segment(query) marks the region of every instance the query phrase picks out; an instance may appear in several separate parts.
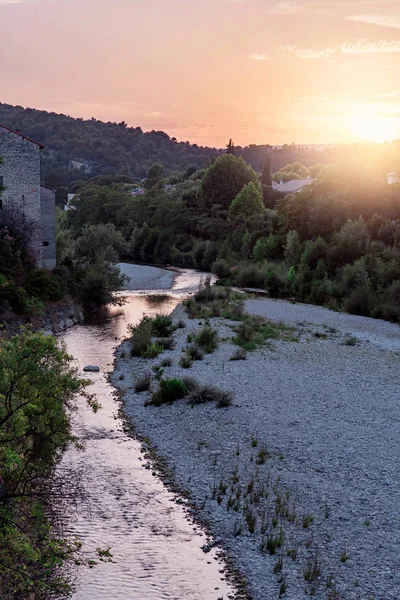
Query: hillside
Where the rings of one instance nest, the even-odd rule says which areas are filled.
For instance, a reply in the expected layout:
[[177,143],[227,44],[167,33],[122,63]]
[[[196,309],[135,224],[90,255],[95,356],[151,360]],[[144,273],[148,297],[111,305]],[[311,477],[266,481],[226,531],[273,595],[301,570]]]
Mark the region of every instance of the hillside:
[[[46,111],[0,103],[0,123],[13,129],[17,129],[45,145],[43,156],[43,179],[49,184],[59,188],[79,179],[90,179],[97,175],[121,173],[135,180],[143,178],[151,165],[157,162],[163,165],[167,173],[182,172],[190,166],[205,167],[209,165],[210,161],[221,153],[220,149],[199,146],[188,142],[180,142],[161,131],[143,132],[140,127],[130,127],[124,122],[119,123],[103,122],[94,118],[86,120]],[[332,163],[333,152],[329,149],[322,151],[293,145],[274,148],[269,145],[251,145],[245,148],[236,147],[235,151],[258,171],[262,171],[268,153],[272,168],[275,172],[285,165],[296,162],[309,166],[319,163]]]
[[213,157],[217,156],[219,151],[214,148],[201,147],[187,142],[178,142],[161,131],[153,131],[145,134],[140,127],[128,127],[126,123],[107,123],[94,119],[86,120],[34,109],[0,103],[0,122],[13,129],[17,129],[45,145],[43,156],[43,174],[46,181],[57,187],[78,179],[87,179],[97,175],[115,173],[122,173],[134,179],[140,179],[144,177],[149,167],[156,162],[162,163],[167,172],[183,171],[190,166],[202,167],[207,165]]

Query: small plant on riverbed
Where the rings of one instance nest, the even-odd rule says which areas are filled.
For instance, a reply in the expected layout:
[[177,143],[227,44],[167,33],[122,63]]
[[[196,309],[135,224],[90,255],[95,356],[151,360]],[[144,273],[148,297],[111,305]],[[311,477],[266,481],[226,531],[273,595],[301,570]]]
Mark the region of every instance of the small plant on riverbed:
[[171,336],[174,329],[172,318],[170,316],[162,314],[157,314],[152,320],[152,334],[159,337],[163,338],[167,338]]
[[150,390],[151,380],[151,376],[150,374],[146,374],[142,376],[135,382],[135,384],[134,389],[136,393],[139,393]]
[[186,350],[187,355],[194,361],[199,361],[203,360],[204,356],[204,352],[203,351],[199,346],[198,344],[194,343],[189,346]]
[[214,352],[218,346],[218,332],[209,325],[206,325],[196,336],[196,340],[197,346],[204,350],[208,354]]
[[152,342],[141,354],[141,356],[148,359],[155,358],[164,350],[162,346],[156,342]]
[[231,357],[230,360],[233,361],[246,360],[247,356],[247,351],[243,348],[238,348]]
[[206,384],[204,385],[198,384],[191,387],[188,399],[192,406],[210,402],[216,402],[218,408],[229,407],[232,404],[233,396],[232,392],[220,390],[219,388]]
[[167,358],[162,359],[160,365],[160,366],[164,368],[169,367],[170,367],[173,365],[173,361],[171,358],[165,357]]
[[131,333],[131,337],[130,341],[131,345],[131,356],[142,356],[146,352],[152,341],[152,322],[148,317],[144,317],[137,325],[133,326],[134,325],[128,326]]
[[184,382],[177,378],[172,378],[170,379],[161,379],[159,383],[159,388],[153,395],[149,403],[150,404],[155,406],[159,406],[168,403],[172,403],[177,400],[185,397],[187,393],[187,388]]
[[186,354],[184,354],[180,359],[179,363],[182,368],[188,369],[192,367],[193,363],[193,361],[191,357]]
[[184,304],[190,318],[202,318],[221,317],[232,320],[241,320],[243,313],[243,306],[246,296],[241,293],[233,292],[230,288],[215,286],[214,287],[206,286],[200,290],[194,297],[187,300]]
[[275,324],[261,317],[246,315],[241,322],[235,329],[236,336],[233,339],[234,343],[247,351],[252,351],[264,345],[270,340],[284,339],[289,340],[294,340],[293,333],[293,329],[281,324]]

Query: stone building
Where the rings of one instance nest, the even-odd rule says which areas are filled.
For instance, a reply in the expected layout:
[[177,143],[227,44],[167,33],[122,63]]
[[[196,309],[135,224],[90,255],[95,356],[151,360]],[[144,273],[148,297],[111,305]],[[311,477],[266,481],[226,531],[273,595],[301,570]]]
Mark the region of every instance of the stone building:
[[24,219],[33,226],[32,248],[37,258],[38,264],[50,269],[55,267],[55,239],[56,235],[55,226],[56,221],[55,210],[54,192],[41,186],[41,151],[45,146],[25,136],[21,132],[12,130],[0,124],[0,156],[2,160],[0,167],[0,185],[4,186],[1,200],[4,207],[8,206],[19,211]]

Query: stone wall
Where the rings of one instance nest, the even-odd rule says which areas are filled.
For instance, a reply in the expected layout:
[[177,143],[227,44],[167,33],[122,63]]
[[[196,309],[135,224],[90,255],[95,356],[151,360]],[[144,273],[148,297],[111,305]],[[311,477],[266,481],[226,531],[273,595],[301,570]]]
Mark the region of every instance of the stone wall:
[[34,234],[32,244],[33,249],[39,263],[40,262],[42,245],[41,232],[40,165],[40,146],[19,135],[0,126],[0,156],[4,160],[0,165],[0,179],[2,176],[4,189],[2,196],[2,205],[11,207],[21,212],[22,216],[33,226]]

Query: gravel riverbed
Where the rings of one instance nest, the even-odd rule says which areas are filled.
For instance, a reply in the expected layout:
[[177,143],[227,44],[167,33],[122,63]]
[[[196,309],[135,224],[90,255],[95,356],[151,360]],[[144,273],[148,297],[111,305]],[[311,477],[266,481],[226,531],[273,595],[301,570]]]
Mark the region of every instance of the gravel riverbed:
[[[169,466],[178,485],[188,492],[203,518],[208,521],[215,540],[220,540],[248,581],[253,600],[268,600],[280,597],[290,600],[300,600],[309,596],[329,600],[398,600],[400,596],[400,529],[399,524],[400,490],[399,464],[400,448],[400,327],[385,322],[335,313],[321,308],[265,299],[246,301],[246,311],[294,326],[298,341],[275,341],[263,348],[249,353],[244,361],[229,360],[236,349],[231,340],[233,323],[219,318],[211,320],[212,326],[218,329],[220,342],[217,350],[186,370],[178,365],[188,334],[197,332],[201,326],[198,320],[188,320],[181,305],[173,313],[174,320],[185,319],[186,327],[175,332],[176,347],[152,360],[129,357],[129,341],[122,344],[117,352],[113,382],[123,393],[123,409],[139,434],[148,437]],[[165,370],[164,377],[190,376],[203,383],[209,383],[234,393],[233,406],[219,410],[214,403],[191,406],[184,400],[158,407],[144,405],[150,393],[134,393],[134,382],[168,356],[174,363]]]

